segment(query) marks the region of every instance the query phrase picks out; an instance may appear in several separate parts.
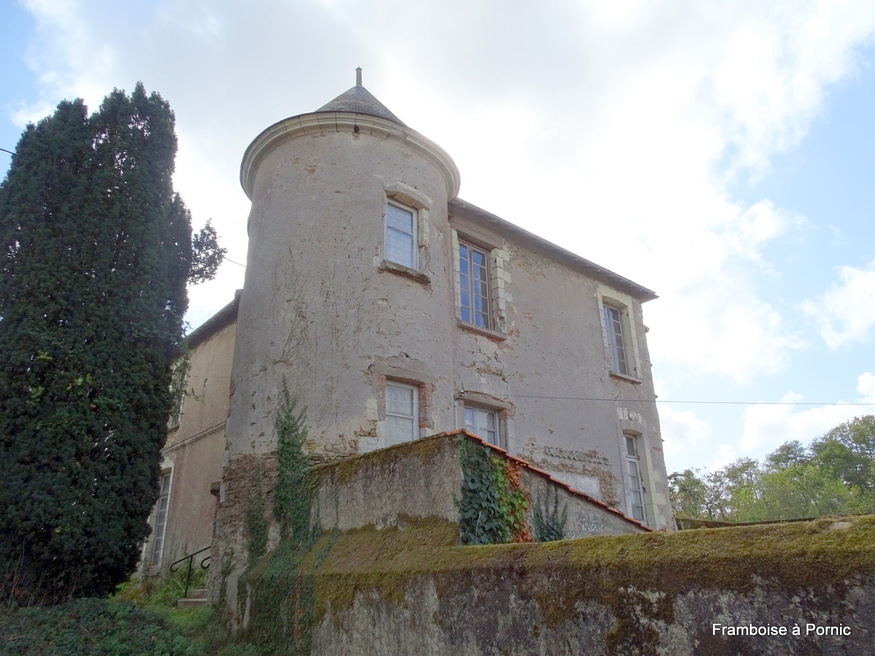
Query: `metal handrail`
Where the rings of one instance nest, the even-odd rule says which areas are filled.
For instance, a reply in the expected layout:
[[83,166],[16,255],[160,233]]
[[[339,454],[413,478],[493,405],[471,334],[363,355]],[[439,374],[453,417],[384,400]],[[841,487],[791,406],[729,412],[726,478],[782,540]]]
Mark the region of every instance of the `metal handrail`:
[[[176,572],[181,564],[186,561],[188,561],[186,577],[185,590],[183,598],[187,598],[192,574],[193,560],[195,556],[211,549],[211,545],[192,553],[172,563],[169,567],[169,571]],[[200,560],[200,566],[202,569],[206,569],[210,566],[209,561],[212,555],[208,555]]]

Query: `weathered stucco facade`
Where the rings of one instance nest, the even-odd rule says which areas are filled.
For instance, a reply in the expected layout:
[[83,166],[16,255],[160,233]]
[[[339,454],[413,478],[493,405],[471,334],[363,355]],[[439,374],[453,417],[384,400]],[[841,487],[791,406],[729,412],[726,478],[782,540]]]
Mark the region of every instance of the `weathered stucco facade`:
[[[466,408],[496,425],[491,440],[585,492],[629,513],[627,460],[637,458],[643,483],[643,509],[637,510],[647,524],[662,529],[671,523],[665,473],[641,304],[655,297],[650,291],[456,198],[460,177],[450,157],[438,146],[404,125],[358,84],[317,112],[291,117],[265,130],[245,152],[240,180],[253,203],[249,221],[250,246],[245,287],[240,305],[225,466],[240,456],[269,453],[276,448],[273,423],[277,396],[285,378],[293,397],[308,410],[309,450],[321,462],[382,448],[397,440],[387,418],[387,384],[414,391],[415,438],[466,427]],[[482,317],[465,311],[463,299],[474,276],[462,261],[461,248],[469,248],[482,258]],[[412,252],[398,254],[392,233],[393,212],[399,207],[411,216]],[[605,328],[605,306],[616,311],[618,338]],[[621,340],[625,360],[620,371],[612,338]]]
[[[309,436],[304,448],[316,463],[329,463],[401,443],[464,428],[590,496],[656,530],[672,527],[665,469],[641,304],[656,297],[652,292],[458,198],[459,173],[448,153],[405,125],[358,83],[319,111],[282,120],[255,138],[242,159],[241,182],[252,203],[248,224],[250,242],[245,283],[240,299],[200,330],[203,340],[193,347],[189,387],[195,390],[165,451],[169,462],[202,439],[225,446],[220,478],[208,463],[198,494],[220,479],[212,564],[240,573],[245,565],[246,513],[254,494],[271,494],[277,444],[274,423],[283,384],[306,414]],[[227,374],[230,385],[204,388],[204,419],[194,425],[188,415],[201,392],[196,362],[204,358]]]
[[189,554],[211,546],[221,477],[230,388],[230,377],[236,331],[236,300],[188,336],[188,356],[180,360],[178,387],[178,411],[170,420],[167,440],[162,452],[161,496],[150,520],[153,530],[143,549],[141,572],[148,573],[167,568],[172,562]]

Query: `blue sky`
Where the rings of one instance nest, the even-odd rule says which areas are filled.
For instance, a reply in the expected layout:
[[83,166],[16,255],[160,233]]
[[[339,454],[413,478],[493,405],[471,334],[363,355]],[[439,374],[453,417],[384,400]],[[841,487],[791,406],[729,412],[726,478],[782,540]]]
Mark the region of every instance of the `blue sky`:
[[[244,148],[263,128],[287,116],[312,111],[353,85],[356,65],[364,68],[364,84],[401,119],[447,149],[463,175],[461,197],[654,290],[661,296],[644,307],[669,470],[716,467],[742,456],[760,458],[789,438],[809,441],[855,415],[875,412],[875,398],[875,243],[872,238],[875,215],[875,3],[865,0],[728,3],[717,0],[648,0],[521,3],[510,9],[506,1],[411,3],[400,0],[259,0],[243,4],[229,0],[143,0],[122,4],[101,0],[28,0],[1,5],[3,85],[0,89],[0,148],[13,149],[26,122],[49,114],[60,99],[82,97],[93,107],[114,87],[129,89],[139,80],[168,99],[176,113],[180,144],[175,181],[199,225],[211,216],[234,262],[245,262],[248,201],[238,185],[238,167]],[[216,280],[193,289],[189,322],[196,326],[225,304],[242,284],[243,267],[228,261]],[[10,157],[0,152],[0,172]]]

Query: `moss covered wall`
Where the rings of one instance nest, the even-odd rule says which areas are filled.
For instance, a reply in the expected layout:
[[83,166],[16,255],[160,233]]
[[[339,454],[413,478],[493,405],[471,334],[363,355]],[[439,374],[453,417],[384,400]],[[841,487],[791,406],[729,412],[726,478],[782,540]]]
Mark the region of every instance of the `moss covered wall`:
[[595,500],[573,491],[547,474],[463,431],[459,430],[397,445],[315,468],[317,478],[313,522],[319,529],[344,531],[370,525],[381,529],[402,525],[411,518],[427,519],[435,517],[458,523],[464,468],[460,460],[461,441],[486,449],[490,455],[518,471],[518,482],[527,499],[526,521],[532,526],[534,508],[556,501],[566,517],[564,537],[580,537],[598,534],[637,533],[647,528]]
[[[875,516],[780,525],[597,537],[556,542],[455,547],[453,524],[440,519],[409,524],[406,528],[377,531],[370,528],[324,534],[304,555],[278,549],[251,574],[250,639],[271,647],[272,653],[333,655],[406,654],[469,656],[492,654],[608,655],[871,654],[875,633]],[[728,627],[761,627],[788,635],[740,636],[713,629],[715,623]],[[827,630],[842,632],[837,636],[816,635]]]

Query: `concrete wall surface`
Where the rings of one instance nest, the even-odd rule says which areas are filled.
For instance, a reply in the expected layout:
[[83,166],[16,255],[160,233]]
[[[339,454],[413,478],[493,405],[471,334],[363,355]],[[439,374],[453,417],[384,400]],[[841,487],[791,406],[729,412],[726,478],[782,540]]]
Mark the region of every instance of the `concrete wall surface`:
[[437,519],[459,524],[459,499],[462,493],[463,468],[460,461],[461,440],[467,440],[486,449],[495,457],[508,463],[519,472],[518,483],[528,502],[526,520],[531,528],[536,505],[547,512],[555,506],[566,517],[564,534],[566,538],[647,531],[646,527],[598,501],[574,490],[546,473],[469,433],[459,430],[373,452],[317,468],[318,483],[314,507],[314,519],[320,530],[348,530],[366,527],[381,529],[400,527],[411,521]]
[[247,580],[248,627],[241,637],[282,654],[358,656],[406,654],[468,656],[508,654],[579,655],[755,655],[873,654],[875,625],[875,516],[825,519],[793,524],[584,538],[557,542],[464,547],[452,546],[436,527],[324,534],[303,557],[281,548],[252,571]]

